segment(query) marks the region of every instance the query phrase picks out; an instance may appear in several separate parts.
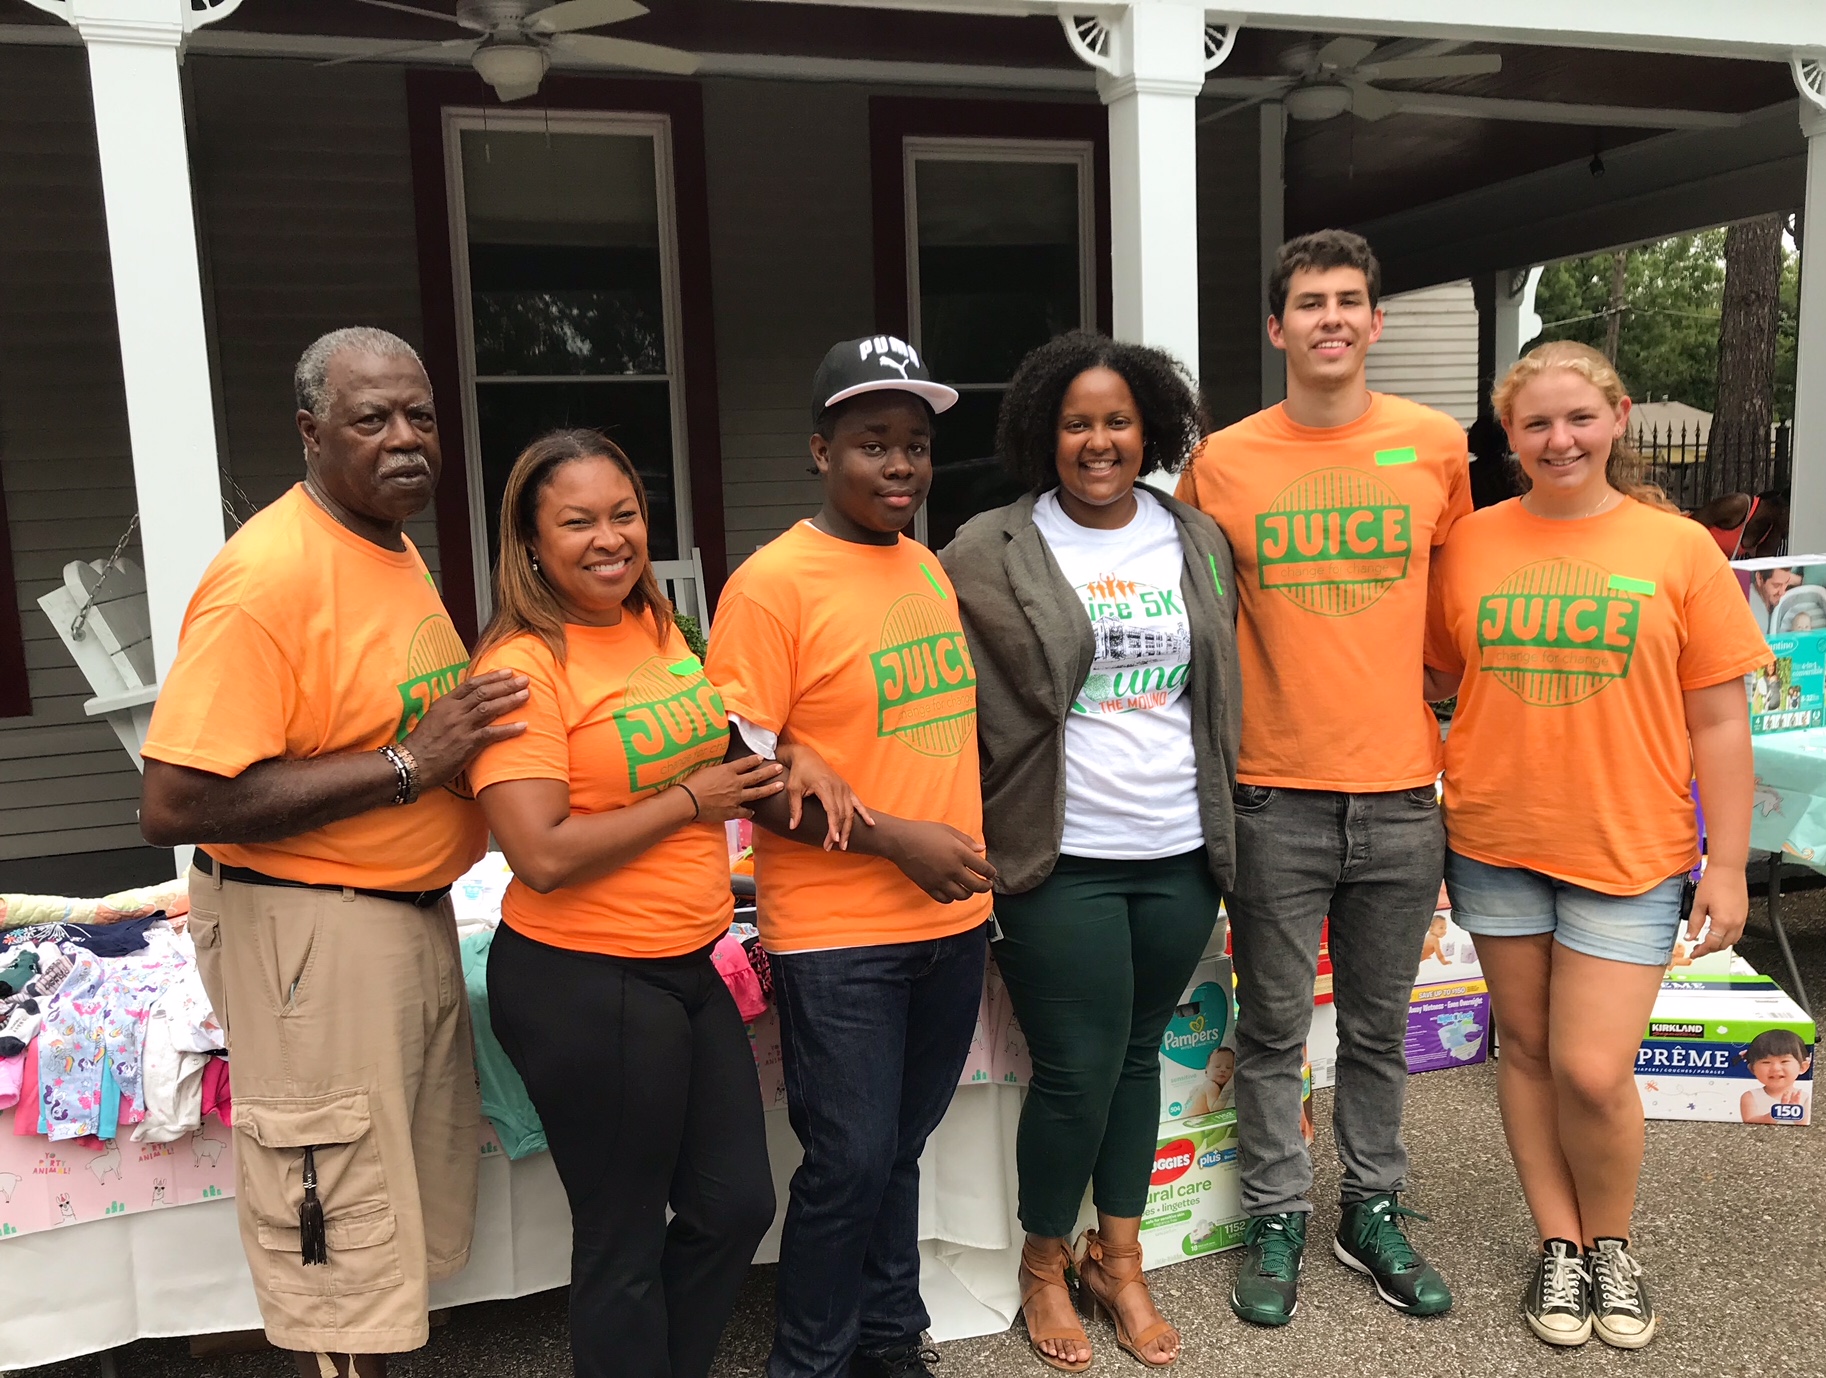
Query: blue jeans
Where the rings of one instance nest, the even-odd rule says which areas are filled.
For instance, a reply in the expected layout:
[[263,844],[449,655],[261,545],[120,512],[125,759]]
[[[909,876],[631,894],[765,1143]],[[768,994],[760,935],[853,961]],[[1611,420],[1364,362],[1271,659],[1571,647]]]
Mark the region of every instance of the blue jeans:
[[1476,937],[1551,936],[1562,946],[1595,958],[1636,965],[1666,966],[1680,926],[1685,875],[1676,875],[1635,896],[1621,896],[1600,892],[1525,868],[1490,864],[1449,850],[1446,862],[1446,879],[1456,923]]
[[926,1141],[947,1110],[970,1047],[982,995],[987,951],[986,924],[951,937],[911,943],[772,955],[790,1122],[805,1154],[792,1179],[776,1281],[776,1333],[767,1378],[842,1378],[854,1352],[878,1353],[916,1339],[930,1323],[919,1292],[918,1163]]

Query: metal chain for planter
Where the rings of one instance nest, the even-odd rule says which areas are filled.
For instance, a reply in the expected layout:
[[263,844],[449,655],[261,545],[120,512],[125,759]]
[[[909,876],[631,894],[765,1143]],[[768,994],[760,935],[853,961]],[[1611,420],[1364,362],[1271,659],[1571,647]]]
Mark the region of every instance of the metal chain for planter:
[[99,592],[108,574],[116,568],[138,524],[139,516],[136,512],[100,572],[100,576],[79,608],[70,628],[71,640],[81,640],[85,635],[86,622]]

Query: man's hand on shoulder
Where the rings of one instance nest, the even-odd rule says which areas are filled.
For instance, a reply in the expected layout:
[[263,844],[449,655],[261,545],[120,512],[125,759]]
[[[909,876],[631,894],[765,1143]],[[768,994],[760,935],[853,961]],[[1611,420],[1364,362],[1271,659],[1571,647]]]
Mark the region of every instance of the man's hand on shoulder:
[[486,746],[524,733],[524,723],[500,723],[498,719],[523,707],[529,699],[528,677],[505,668],[473,676],[434,703],[402,743],[418,763],[420,791],[441,787],[462,772]]

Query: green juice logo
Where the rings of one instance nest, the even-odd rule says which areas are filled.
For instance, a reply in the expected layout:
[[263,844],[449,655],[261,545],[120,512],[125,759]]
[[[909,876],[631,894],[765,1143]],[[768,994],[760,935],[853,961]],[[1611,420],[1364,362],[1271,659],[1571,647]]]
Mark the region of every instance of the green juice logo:
[[436,700],[455,689],[469,663],[468,653],[448,617],[440,613],[425,618],[416,628],[409,644],[406,672],[407,678],[396,686],[402,702],[402,710],[394,739],[395,743],[403,742]]
[[1376,602],[1393,584],[1407,577],[1412,544],[1412,512],[1393,490],[1372,475],[1338,467],[1308,473],[1280,493],[1267,510],[1255,517],[1259,588],[1278,591],[1301,608],[1326,616],[1351,616]]
[[943,603],[923,594],[908,594],[893,605],[883,622],[879,649],[870,655],[877,695],[878,737],[894,737],[919,754],[936,757],[954,757],[974,730],[976,677],[967,644],[955,617]]
[[726,756],[729,737],[727,713],[716,690],[704,678],[701,666],[693,659],[684,673],[676,673],[657,655],[640,664],[629,676],[622,706],[613,715],[626,755],[630,790],[635,793],[659,790]]
[[1609,684],[1628,675],[1638,633],[1641,605],[1632,590],[1646,587],[1584,562],[1556,558],[1524,566],[1479,601],[1477,627],[1479,666],[1531,705],[1549,707],[1573,704],[1597,694]]

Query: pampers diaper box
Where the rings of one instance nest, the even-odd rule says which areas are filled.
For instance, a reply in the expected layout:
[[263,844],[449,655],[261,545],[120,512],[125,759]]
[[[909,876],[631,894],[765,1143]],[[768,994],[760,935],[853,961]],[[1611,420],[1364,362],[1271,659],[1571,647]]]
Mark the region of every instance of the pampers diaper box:
[[[1235,1001],[1231,964],[1214,945],[1197,967],[1161,1041],[1161,1116],[1150,1188],[1140,1227],[1144,1268],[1150,1269],[1242,1245],[1246,1217],[1240,1206],[1238,1149],[1234,1100]],[[1310,1112],[1303,1115],[1302,1132],[1310,1144],[1312,1130]],[[1309,1068],[1302,1095],[1310,1102],[1311,1080]]]
[[1240,1246],[1246,1218],[1240,1208],[1234,1096],[1235,1012],[1231,963],[1224,955],[1209,952],[1200,962],[1162,1038],[1159,1058],[1161,1073],[1161,1117],[1150,1189],[1141,1224],[1144,1268],[1150,1269],[1204,1254]]
[[1770,978],[1760,975],[1739,957],[1728,972],[1676,969],[1665,980],[1637,1055],[1636,1080],[1647,1118],[1795,1126],[1811,1124],[1812,1066],[1816,1033],[1814,1021]]

